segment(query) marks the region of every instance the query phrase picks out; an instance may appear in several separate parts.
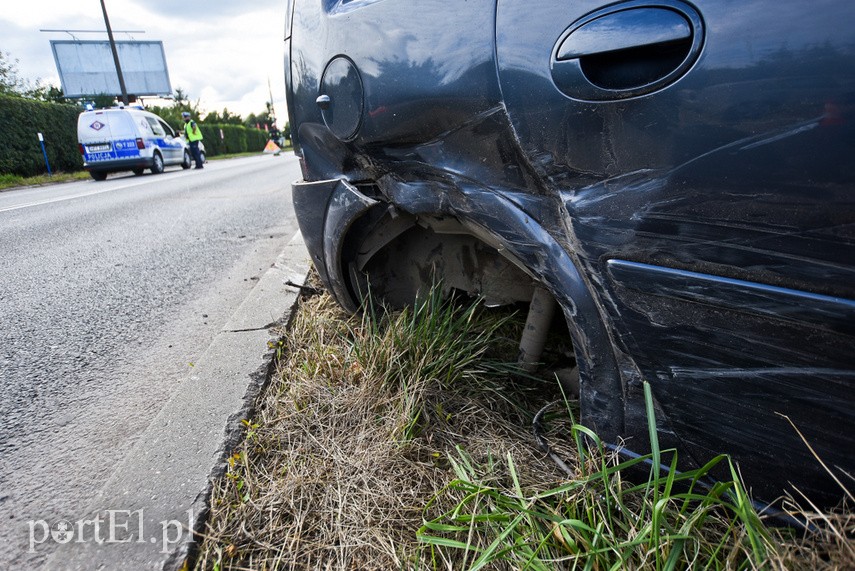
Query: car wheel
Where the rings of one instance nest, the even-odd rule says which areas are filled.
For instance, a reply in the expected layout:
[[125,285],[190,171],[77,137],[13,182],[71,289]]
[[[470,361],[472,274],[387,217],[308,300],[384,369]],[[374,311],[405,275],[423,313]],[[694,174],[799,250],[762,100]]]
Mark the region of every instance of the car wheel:
[[183,160],[181,164],[182,168],[186,170],[190,168],[191,166],[191,157],[189,151],[185,150],[183,156]]
[[151,172],[154,174],[161,174],[164,170],[164,165],[162,156],[158,153],[155,153],[153,157],[153,162],[151,168]]
[[102,181],[106,180],[107,176],[108,173],[103,171],[90,171],[90,174],[95,181]]
[[143,174],[144,173],[144,169],[142,168],[135,168],[137,169],[132,169],[132,172],[137,176],[139,176]]

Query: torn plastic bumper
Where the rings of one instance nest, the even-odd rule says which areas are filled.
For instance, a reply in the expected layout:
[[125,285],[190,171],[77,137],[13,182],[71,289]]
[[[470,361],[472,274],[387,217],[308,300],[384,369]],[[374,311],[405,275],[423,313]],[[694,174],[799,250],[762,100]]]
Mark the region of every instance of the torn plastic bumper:
[[335,179],[312,182],[297,181],[292,186],[293,203],[302,234],[313,261],[322,281],[341,305],[352,312],[357,310],[358,302],[348,287],[342,265],[342,249],[345,237],[352,224],[370,209],[379,204],[376,200],[366,197],[345,181]]

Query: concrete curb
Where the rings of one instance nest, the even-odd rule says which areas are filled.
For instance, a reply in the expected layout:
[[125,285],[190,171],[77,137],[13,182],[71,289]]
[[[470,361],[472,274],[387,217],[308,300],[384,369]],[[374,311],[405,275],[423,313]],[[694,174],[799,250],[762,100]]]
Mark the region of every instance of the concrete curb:
[[44,567],[52,571],[109,569],[168,570],[180,568],[193,546],[191,533],[203,526],[214,479],[223,473],[226,457],[243,434],[240,421],[251,414],[257,397],[270,378],[275,357],[273,328],[289,322],[300,292],[298,287],[288,286],[286,282],[303,285],[309,270],[309,256],[298,232],[234,313],[139,439],[133,449],[117,467],[88,509],[83,533],[77,532],[74,541],[60,546]]

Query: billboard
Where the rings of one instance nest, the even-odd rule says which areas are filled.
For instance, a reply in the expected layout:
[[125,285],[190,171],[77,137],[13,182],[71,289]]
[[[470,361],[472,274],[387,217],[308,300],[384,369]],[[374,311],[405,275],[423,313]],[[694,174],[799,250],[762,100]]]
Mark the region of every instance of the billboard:
[[[77,97],[103,94],[120,96],[121,91],[109,41],[50,40],[51,46],[65,97]],[[145,96],[166,96],[172,93],[162,41],[115,41],[116,46],[128,95]]]

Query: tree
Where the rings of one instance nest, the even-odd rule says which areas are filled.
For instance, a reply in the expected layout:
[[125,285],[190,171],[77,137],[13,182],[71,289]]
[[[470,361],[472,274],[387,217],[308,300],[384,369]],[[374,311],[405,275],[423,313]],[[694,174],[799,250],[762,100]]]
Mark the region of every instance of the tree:
[[[259,114],[249,114],[244,122],[245,126],[263,129],[267,131],[271,139],[278,139],[282,134],[277,125],[277,121],[273,111],[273,104],[269,101],[265,101],[265,111]],[[289,127],[288,131],[290,135]]]
[[32,89],[28,81],[19,76],[17,66],[20,60],[11,58],[11,53],[0,51],[0,93],[10,95],[23,95]]
[[215,111],[209,112],[201,122],[211,124],[231,124],[240,125],[244,123],[244,121],[240,115],[233,114],[226,108],[224,108],[221,114]]
[[19,58],[12,59],[11,54],[0,50],[0,94],[19,96],[50,102],[65,103],[62,90],[52,85],[44,85],[39,78],[33,83],[19,75],[18,68]]
[[190,102],[189,98],[185,91],[180,87],[176,87],[175,92],[173,97],[174,101],[177,106],[189,106]]
[[189,112],[194,119],[199,120],[201,112],[200,109],[200,99],[192,102],[187,94],[181,87],[177,87],[173,96],[173,101],[170,105],[164,106],[149,106],[147,109],[164,119],[165,121],[178,131],[184,130],[184,122],[182,116],[182,112]]
[[34,94],[37,99],[49,102],[60,103],[68,103],[68,100],[64,97],[64,93],[62,89],[53,85],[48,85],[46,86],[39,83]]
[[104,94],[102,93],[85,98],[90,100],[96,109],[113,107],[117,102],[116,96]]

